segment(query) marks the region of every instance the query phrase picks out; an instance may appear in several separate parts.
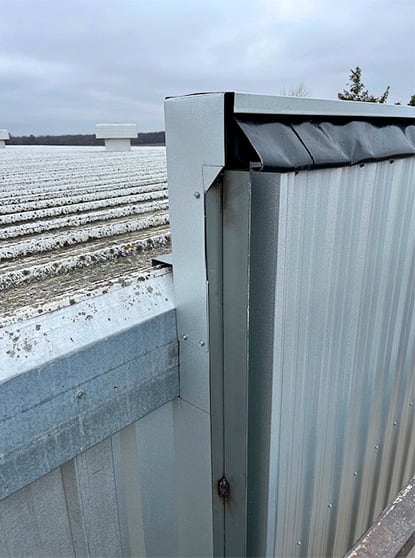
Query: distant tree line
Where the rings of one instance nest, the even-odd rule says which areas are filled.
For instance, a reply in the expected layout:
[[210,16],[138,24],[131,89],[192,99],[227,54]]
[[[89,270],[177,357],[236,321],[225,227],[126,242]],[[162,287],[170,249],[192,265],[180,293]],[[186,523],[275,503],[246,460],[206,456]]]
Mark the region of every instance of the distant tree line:
[[[67,134],[61,135],[41,135],[37,136],[33,135],[25,136],[16,136],[10,135],[9,145],[53,145],[57,146],[61,145],[80,146],[104,146],[104,140],[96,139],[95,134],[77,134],[73,135]],[[138,133],[137,137],[131,140],[131,145],[165,145],[165,131],[159,131],[157,132],[146,132]]]

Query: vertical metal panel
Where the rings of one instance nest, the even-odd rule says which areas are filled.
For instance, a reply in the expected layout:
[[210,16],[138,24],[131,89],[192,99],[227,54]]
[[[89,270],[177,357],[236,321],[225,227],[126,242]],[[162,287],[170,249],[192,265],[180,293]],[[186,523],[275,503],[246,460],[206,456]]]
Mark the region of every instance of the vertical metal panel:
[[8,498],[0,502],[0,557],[5,558],[12,558],[18,556],[49,556],[70,557],[75,556],[72,544],[71,531],[68,518],[60,469],[57,469],[24,489],[15,493]]
[[181,399],[176,399],[173,404],[174,410],[175,444],[176,452],[176,469],[178,540],[178,551],[177,556],[190,558],[199,556],[204,557],[212,555],[212,516],[211,497],[212,491],[210,458],[206,451],[206,440],[210,439],[210,415]]
[[212,504],[211,437],[209,420],[210,406],[210,395],[208,321],[205,218],[205,194],[225,165],[225,140],[224,135],[225,101],[223,92],[165,100],[165,109],[167,152],[167,159],[173,254],[173,261],[178,334],[180,345],[180,401],[175,407],[175,424],[178,465],[177,474],[179,516],[179,555],[184,556],[207,556],[212,554]]
[[270,295],[275,305],[272,397],[269,443],[267,525],[265,554],[279,556],[341,556],[364,531],[412,474],[415,464],[414,438],[415,288],[415,159],[373,163],[362,166],[275,175],[274,194],[279,189],[279,208],[275,216],[278,239],[278,256],[274,276],[275,286]]
[[135,422],[112,436],[113,457],[120,527],[122,551],[123,556],[145,556],[145,544],[143,522],[141,487],[138,464],[138,454],[136,430]]
[[[170,402],[138,421],[10,496],[0,501],[0,557],[20,556],[105,557],[127,556],[146,557],[183,555],[178,549],[177,520],[178,509],[176,487],[173,406]],[[200,504],[201,514],[205,513],[204,507]]]
[[123,541],[123,556],[178,556],[177,525],[177,511],[173,415],[173,405],[169,403],[113,436],[113,451],[119,509],[119,515]]
[[176,473],[173,416],[173,405],[171,403],[160,408],[136,423],[138,458],[143,517],[143,528],[146,546],[146,557],[179,556],[177,534],[177,512]]
[[275,287],[275,272],[277,260],[279,193],[279,175],[254,172],[252,176],[252,222],[250,262],[250,321],[255,326],[250,328],[249,345],[249,362],[250,366],[249,383],[248,448],[248,522],[247,556],[255,556],[264,555],[267,527],[268,478],[269,462],[269,427],[272,396],[271,390],[274,355],[274,318],[275,302],[273,294]]
[[[225,402],[224,413],[224,474],[231,486],[230,496],[225,504],[225,555],[246,556],[247,470],[248,400],[248,359],[249,313],[249,247],[250,225],[251,188],[249,172],[225,172],[223,207],[223,315],[224,375],[223,385]],[[241,239],[248,239],[248,243],[241,243]]]
[[72,466],[75,470],[71,478],[72,482],[65,482],[65,495],[69,513],[73,518],[78,512],[82,520],[82,528],[77,533],[84,539],[80,541],[74,539],[75,550],[85,548],[88,556],[117,557],[122,555],[120,531],[119,527],[112,454],[111,440],[107,439],[77,457],[63,469],[63,476]]

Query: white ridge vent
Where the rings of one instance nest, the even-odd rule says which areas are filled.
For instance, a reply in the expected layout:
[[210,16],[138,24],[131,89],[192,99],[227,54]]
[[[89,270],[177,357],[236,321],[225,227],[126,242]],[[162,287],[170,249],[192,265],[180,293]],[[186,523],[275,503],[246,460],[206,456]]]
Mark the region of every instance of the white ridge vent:
[[137,128],[136,124],[122,124],[96,124],[96,139],[105,139],[105,147],[107,151],[129,151],[131,148],[131,139],[137,137]]
[[9,139],[9,133],[8,131],[4,129],[0,129],[0,148],[4,148],[5,146],[5,141]]

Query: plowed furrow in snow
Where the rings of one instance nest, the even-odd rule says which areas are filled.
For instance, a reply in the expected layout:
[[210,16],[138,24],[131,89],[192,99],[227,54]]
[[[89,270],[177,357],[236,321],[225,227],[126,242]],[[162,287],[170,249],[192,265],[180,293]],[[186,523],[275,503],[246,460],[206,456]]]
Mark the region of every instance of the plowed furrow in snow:
[[69,227],[78,227],[82,225],[99,221],[108,221],[115,218],[131,216],[168,209],[168,204],[167,199],[153,202],[137,204],[105,209],[100,211],[93,211],[79,214],[64,216],[54,219],[45,219],[38,221],[30,221],[22,224],[6,227],[0,227],[0,239],[8,239],[40,233],[56,229],[65,229]]
[[112,237],[106,237],[93,240],[81,244],[59,247],[49,252],[42,252],[30,254],[15,260],[6,260],[0,263],[0,275],[8,273],[14,270],[22,270],[47,263],[54,262],[60,259],[71,258],[79,255],[81,259],[85,258],[90,253],[96,251],[117,249],[117,247],[123,246],[127,252],[136,243],[150,236],[164,235],[168,235],[170,230],[168,224],[164,224],[147,229],[144,229],[119,235]]
[[110,247],[108,246],[93,250],[83,254],[79,252],[51,259],[47,261],[38,261],[31,266],[27,266],[23,268],[15,269],[0,273],[0,290],[6,289],[12,286],[14,287],[26,283],[69,272],[75,269],[85,268],[100,262],[115,260],[121,257],[130,256],[135,252],[142,252],[159,247],[163,247],[169,244],[170,240],[170,233],[165,229],[164,233],[154,234],[149,234],[148,230],[146,235],[131,241],[127,244],[117,244]]
[[156,169],[165,167],[165,157],[160,157],[150,162],[138,157],[131,156],[132,158],[121,161],[114,159],[105,164],[102,159],[91,160],[87,162],[83,162],[71,160],[67,165],[61,159],[57,159],[48,161],[42,161],[41,165],[34,163],[27,165],[23,158],[16,166],[16,161],[12,161],[7,164],[7,161],[2,160],[2,168],[5,172],[5,177],[11,177],[16,183],[27,184],[35,182],[40,178],[51,184],[59,180],[67,180],[69,176],[79,177],[82,176],[90,176],[92,180],[101,179],[110,176],[114,176],[114,170],[123,174],[137,168],[145,172],[154,172]]
[[50,219],[56,217],[74,214],[81,214],[97,210],[121,206],[121,207],[128,206],[135,204],[147,203],[158,200],[162,201],[167,200],[167,190],[160,190],[153,192],[152,191],[141,194],[122,196],[106,199],[54,207],[49,207],[31,211],[26,211],[4,215],[0,215],[0,225],[3,226],[21,223],[27,223],[31,221]]
[[[124,189],[118,189],[111,192],[102,192],[90,193],[79,195],[73,195],[72,197],[54,198],[43,200],[5,205],[0,205],[0,224],[12,223],[21,220],[26,220],[69,213],[102,207],[119,205],[136,201],[143,201],[165,196],[167,192],[165,183],[158,183],[139,187]],[[30,212],[36,212],[42,210],[46,213],[36,213],[31,214]],[[9,217],[9,215],[15,216],[17,217]]]
[[[93,302],[93,297],[130,284],[141,283],[142,280],[150,275],[166,273],[166,270],[155,270],[151,264],[151,258],[170,251],[170,247],[168,243],[167,245],[148,250],[142,253],[97,263],[93,266],[74,269],[69,273],[61,274],[32,282],[23,283],[12,288],[0,290],[0,306],[2,310],[0,317],[0,326],[37,316],[44,313],[51,312],[79,301],[89,299]],[[130,302],[134,304],[134,299]],[[85,320],[89,316],[84,316]]]
[[155,214],[144,214],[140,220],[134,220],[127,218],[116,220],[106,223],[93,226],[86,225],[82,227],[74,227],[61,232],[57,231],[53,234],[43,234],[35,235],[30,238],[25,238],[16,242],[0,241],[0,261],[24,256],[28,254],[48,251],[61,247],[78,244],[100,238],[123,234],[124,233],[137,231],[168,223],[168,213],[157,213]]
[[5,203],[9,199],[16,201],[29,201],[47,196],[69,196],[68,187],[75,193],[90,193],[98,191],[133,187],[160,182],[166,182],[167,178],[165,168],[143,173],[142,169],[132,169],[129,173],[120,174],[115,171],[108,177],[104,177],[98,181],[89,177],[82,176],[78,177],[71,176],[70,181],[66,175],[65,179],[56,181],[56,184],[48,184],[47,179],[41,179],[37,182],[32,182],[25,184],[19,184],[14,180],[9,180],[9,184],[2,182],[0,185],[0,197]]

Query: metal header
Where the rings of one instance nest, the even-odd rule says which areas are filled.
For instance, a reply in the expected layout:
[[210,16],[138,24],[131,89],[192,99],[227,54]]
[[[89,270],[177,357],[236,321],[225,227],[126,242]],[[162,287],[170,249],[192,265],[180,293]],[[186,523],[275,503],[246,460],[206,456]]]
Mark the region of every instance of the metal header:
[[[166,108],[173,107],[186,114],[178,127],[182,138],[188,135],[200,138],[197,142],[191,141],[192,160],[203,165],[223,165],[226,169],[246,170],[256,163],[257,169],[284,172],[300,169],[309,169],[338,166],[347,166],[370,161],[415,155],[415,108],[407,106],[387,105],[376,103],[255,95],[240,93],[223,92],[190,95],[166,100]],[[216,148],[211,149],[213,137]],[[211,184],[205,184],[206,191]]]
[[287,116],[339,117],[360,118],[382,118],[395,119],[399,118],[415,120],[415,108],[410,106],[390,105],[375,103],[345,101],[324,99],[260,95],[241,93],[235,93],[233,110],[235,114],[255,114]]

